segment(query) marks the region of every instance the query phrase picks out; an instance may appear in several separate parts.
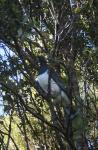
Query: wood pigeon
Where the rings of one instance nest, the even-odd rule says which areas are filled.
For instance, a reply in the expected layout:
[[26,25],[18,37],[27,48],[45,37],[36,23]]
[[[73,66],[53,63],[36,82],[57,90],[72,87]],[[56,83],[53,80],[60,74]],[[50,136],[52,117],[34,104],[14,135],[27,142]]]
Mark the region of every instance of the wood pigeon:
[[40,66],[39,73],[35,80],[36,84],[45,92],[45,95],[48,95],[49,94],[53,100],[54,105],[59,106],[59,103],[62,107],[63,106],[65,114],[67,114],[71,120],[72,119],[73,119],[78,115],[79,111],[80,110],[76,111],[72,109],[70,99],[69,99],[65,88],[61,78],[58,75],[53,69],[49,69],[46,61],[44,57],[42,56],[41,56],[38,58]]
[[39,57],[39,61],[40,65],[39,73],[36,79],[35,80],[46,94],[50,94],[53,99],[53,103],[56,104],[62,104],[63,106],[70,105],[70,101],[66,93],[66,91],[63,83],[62,82],[62,81],[58,75],[54,70],[48,69],[47,63],[45,59],[43,58],[45,57]]

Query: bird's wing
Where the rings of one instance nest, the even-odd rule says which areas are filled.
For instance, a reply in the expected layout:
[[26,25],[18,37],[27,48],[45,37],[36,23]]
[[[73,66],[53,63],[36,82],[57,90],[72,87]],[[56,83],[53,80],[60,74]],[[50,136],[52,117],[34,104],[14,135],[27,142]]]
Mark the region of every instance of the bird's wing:
[[57,84],[60,88],[62,90],[66,93],[67,93],[67,91],[65,87],[64,83],[57,73],[53,70],[51,68],[50,72],[50,76]]

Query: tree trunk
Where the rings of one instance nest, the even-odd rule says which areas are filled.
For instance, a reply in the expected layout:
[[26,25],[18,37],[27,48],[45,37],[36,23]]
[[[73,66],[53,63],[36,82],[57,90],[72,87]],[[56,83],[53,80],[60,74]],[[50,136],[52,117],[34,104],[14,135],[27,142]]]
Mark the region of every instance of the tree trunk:
[[95,45],[97,49],[98,47],[98,0],[94,0],[93,4],[95,8],[95,17],[94,28],[95,40],[94,38],[95,41]]

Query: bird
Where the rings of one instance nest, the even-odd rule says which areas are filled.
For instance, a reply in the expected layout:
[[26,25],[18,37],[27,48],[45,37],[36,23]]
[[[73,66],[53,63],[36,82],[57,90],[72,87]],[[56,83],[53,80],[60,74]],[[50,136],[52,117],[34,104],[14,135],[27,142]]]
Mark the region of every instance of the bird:
[[58,73],[53,70],[54,69],[49,69],[48,64],[47,66],[47,62],[43,56],[39,56],[38,59],[39,64],[40,66],[37,77],[36,76],[35,81],[37,84],[45,93],[46,95],[50,94],[48,95],[54,100],[52,101],[54,105],[58,107],[61,106],[64,108],[65,115],[66,113],[72,121],[78,114],[80,112],[77,110],[78,111],[73,110],[71,106],[71,102],[67,93],[67,91],[64,84],[62,80],[58,74]]
[[66,91],[64,85],[62,81],[58,75],[53,69],[49,69],[46,61],[44,57],[42,55],[41,57],[40,55],[39,60],[40,67],[38,75],[35,80],[46,94],[50,94],[50,95],[53,99],[53,103],[57,105],[59,104],[66,105],[70,105],[70,101],[66,93]]

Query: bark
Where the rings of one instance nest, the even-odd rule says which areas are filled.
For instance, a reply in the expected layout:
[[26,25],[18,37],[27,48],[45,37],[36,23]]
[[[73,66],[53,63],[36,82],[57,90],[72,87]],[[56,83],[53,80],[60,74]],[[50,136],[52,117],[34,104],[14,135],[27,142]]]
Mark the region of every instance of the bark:
[[95,44],[95,45],[98,49],[98,1],[96,0],[94,0],[93,4],[95,8],[95,15],[94,28],[95,40],[94,38]]

